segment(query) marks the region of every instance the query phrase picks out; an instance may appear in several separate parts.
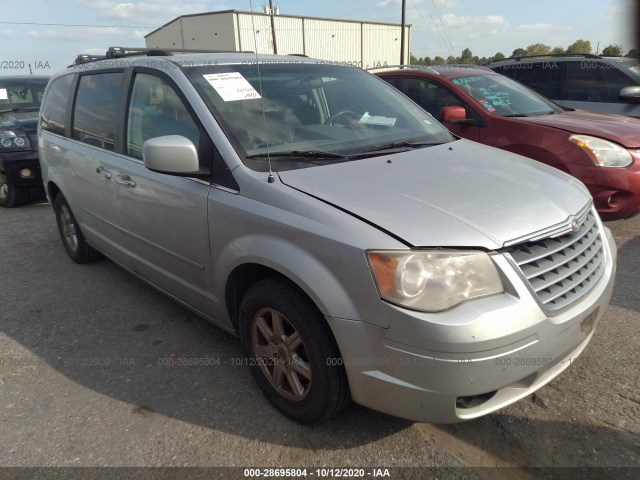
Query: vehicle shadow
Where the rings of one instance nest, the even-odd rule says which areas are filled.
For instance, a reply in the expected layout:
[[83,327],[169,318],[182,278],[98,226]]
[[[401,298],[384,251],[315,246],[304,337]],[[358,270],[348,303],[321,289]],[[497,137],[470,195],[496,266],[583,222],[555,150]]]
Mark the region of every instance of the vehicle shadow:
[[637,252],[640,252],[640,236],[636,235],[621,246],[618,251],[617,272],[617,278],[625,278],[625,285],[617,283],[611,300],[611,304],[630,310],[640,312],[640,296],[638,293],[638,285],[640,285],[640,257]]
[[[48,211],[43,225],[41,215],[33,216],[37,208],[44,209],[50,207],[34,205],[3,219],[3,226],[9,234],[0,240],[0,248],[5,252],[0,273],[0,309],[4,318],[0,323],[0,331],[68,378],[87,388],[129,404],[132,414],[150,418],[161,415],[264,442],[308,449],[346,449],[373,442],[409,427],[412,423],[352,405],[344,414],[319,425],[311,427],[297,424],[276,411],[262,394],[246,366],[238,339],[187,310],[106,259],[87,265],[77,265],[67,258],[58,236],[52,214]],[[12,224],[26,230],[20,237],[12,232]],[[26,268],[24,258],[30,259]]]
[[[640,436],[623,430],[605,426],[591,425],[572,421],[532,419],[529,415],[514,415],[507,413],[495,413],[466,423],[436,426],[440,433],[455,440],[470,448],[464,456],[473,458],[475,449],[482,456],[487,454],[497,459],[503,464],[517,467],[511,475],[500,475],[499,478],[521,478],[601,480],[606,479],[637,479],[639,474]],[[522,472],[529,474],[523,477]]]

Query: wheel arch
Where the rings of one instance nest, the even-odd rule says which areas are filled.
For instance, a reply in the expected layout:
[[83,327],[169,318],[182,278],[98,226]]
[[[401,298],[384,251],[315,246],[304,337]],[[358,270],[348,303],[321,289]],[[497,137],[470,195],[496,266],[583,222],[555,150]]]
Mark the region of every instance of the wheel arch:
[[[370,309],[372,302],[360,301],[357,305],[364,304],[359,309],[350,297],[355,293],[347,293],[347,288],[331,270],[310,252],[288,240],[268,235],[251,235],[237,239],[217,254],[216,278],[215,283],[221,287],[218,298],[223,298],[231,325],[237,330],[239,303],[243,295],[252,284],[269,276],[279,277],[302,292],[319,311],[324,316],[357,320],[376,317]],[[237,252],[243,252],[240,257]]]
[[51,204],[52,206],[55,199],[55,198],[61,191],[57,184],[52,181],[48,181],[46,189],[46,193],[48,197]]

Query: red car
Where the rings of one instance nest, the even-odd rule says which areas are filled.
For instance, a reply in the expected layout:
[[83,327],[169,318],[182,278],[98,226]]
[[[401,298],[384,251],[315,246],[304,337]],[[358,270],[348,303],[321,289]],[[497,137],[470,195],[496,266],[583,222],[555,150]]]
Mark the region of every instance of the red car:
[[458,136],[529,157],[564,171],[580,179],[589,188],[600,215],[605,219],[625,218],[640,211],[640,119],[568,109],[557,105],[514,80],[482,67],[464,67],[442,66],[438,67],[404,67],[399,70],[381,72],[376,74],[401,91],[445,125]]

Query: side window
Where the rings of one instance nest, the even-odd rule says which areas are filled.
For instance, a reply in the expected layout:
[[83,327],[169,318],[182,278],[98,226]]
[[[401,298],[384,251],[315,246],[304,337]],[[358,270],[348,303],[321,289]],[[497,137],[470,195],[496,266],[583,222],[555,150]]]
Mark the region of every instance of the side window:
[[606,84],[608,88],[608,93],[607,102],[619,102],[619,94],[621,89],[628,86],[636,85],[636,82],[624,73],[613,66],[606,64],[603,67]]
[[121,87],[123,73],[118,72],[114,73],[104,73],[84,75],[80,77],[73,115],[73,138],[87,144],[114,151],[115,132],[117,127],[117,107],[122,89]]
[[189,113],[184,104],[171,85],[163,79],[153,75],[138,73],[135,77],[128,113],[126,148],[126,154],[142,160],[142,148],[144,141],[156,137],[168,135],[180,135],[190,139],[198,149],[200,135],[199,128]]
[[42,107],[41,124],[41,128],[50,132],[62,135],[65,135],[65,122],[67,99],[70,93],[70,90],[73,79],[73,75],[67,75],[57,78],[52,84]]
[[[588,61],[567,62],[567,92],[566,99],[574,101],[599,102],[608,101],[609,95],[609,91],[604,74],[605,70],[600,63],[588,60]],[[613,101],[617,101],[617,95]]]
[[562,98],[561,80],[562,78],[560,64],[553,61],[541,62],[536,63],[530,62],[519,65],[521,68],[517,70],[511,70],[516,73],[512,77],[548,98],[557,100]]
[[391,85],[396,88],[399,88],[400,82],[400,77],[393,77],[385,76],[380,78],[384,79],[383,80]]
[[476,113],[449,89],[434,82],[420,78],[403,78],[401,91],[437,119],[440,117],[441,109],[447,106],[461,106],[465,108],[466,114],[468,119],[479,120]]

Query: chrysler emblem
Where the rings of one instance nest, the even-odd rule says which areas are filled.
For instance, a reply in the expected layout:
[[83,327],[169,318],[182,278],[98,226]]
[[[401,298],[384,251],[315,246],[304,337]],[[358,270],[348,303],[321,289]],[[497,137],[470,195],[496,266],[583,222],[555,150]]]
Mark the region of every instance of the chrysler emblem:
[[574,233],[578,232],[581,226],[579,222],[577,220],[573,220],[571,223],[571,229]]

